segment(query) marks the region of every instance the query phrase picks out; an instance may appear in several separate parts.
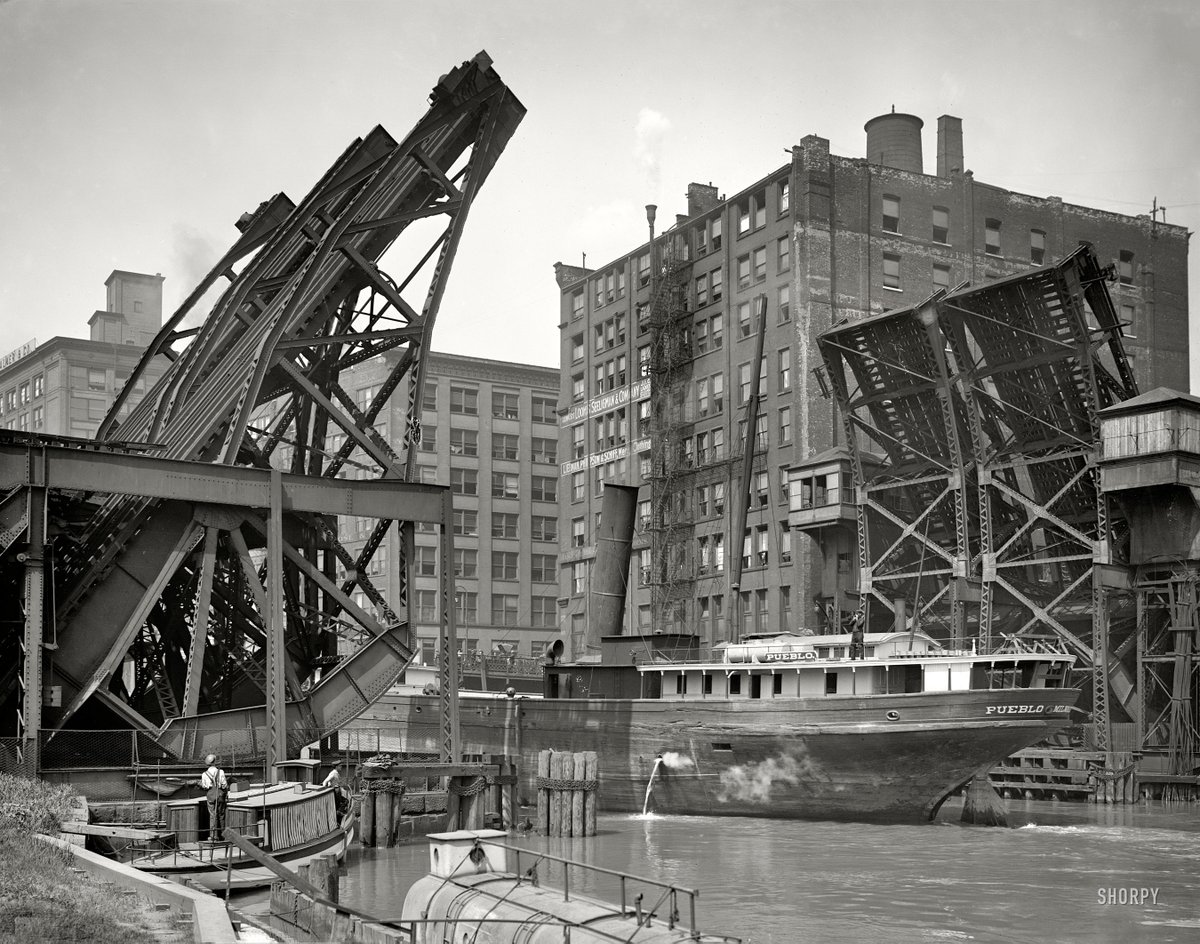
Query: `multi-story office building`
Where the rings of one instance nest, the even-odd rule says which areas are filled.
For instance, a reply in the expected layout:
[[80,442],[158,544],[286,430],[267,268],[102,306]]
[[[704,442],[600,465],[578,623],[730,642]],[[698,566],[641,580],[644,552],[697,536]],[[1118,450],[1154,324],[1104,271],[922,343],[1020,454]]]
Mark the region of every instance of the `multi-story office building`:
[[[148,345],[162,325],[162,276],[114,270],[106,281],[107,303],[105,310],[95,312],[89,321],[90,338],[55,337],[41,344],[31,341],[0,359],[0,426],[14,430],[86,438],[93,436]],[[129,409],[165,367],[165,362],[148,366],[147,378],[135,381],[138,386],[124,408]]]
[[[690,184],[686,209],[657,241],[654,262],[646,242],[598,269],[555,265],[561,295],[562,465],[560,588],[566,625],[578,655],[587,622],[586,601],[602,483],[607,480],[641,487],[628,625],[650,627],[652,594],[671,582],[671,605],[655,615],[657,629],[686,628],[709,644],[749,630],[821,629],[831,580],[854,587],[857,564],[850,536],[824,543],[788,528],[788,469],[836,446],[841,434],[831,401],[822,397],[816,337],[834,323],[917,304],[937,289],[1000,278],[1063,257],[1085,241],[1114,266],[1113,298],[1125,324],[1125,345],[1140,386],[1188,389],[1187,230],[1144,216],[1133,217],[1009,191],[977,180],[964,164],[961,120],[947,115],[938,119],[936,175],[923,171],[920,118],[895,112],[867,122],[866,158],[832,156],[828,140],[811,134],[792,150],[791,161],[728,199],[711,185]],[[762,393],[746,530],[731,538],[740,491],[741,426],[755,371]],[[651,394],[650,376],[661,369],[661,325],[679,323],[674,342],[687,347],[687,366],[660,374],[669,380]],[[651,529],[678,537],[669,561],[651,562]],[[756,363],[756,298],[767,300],[763,355]],[[664,469],[652,470],[653,436],[669,437]],[[729,563],[738,552],[745,567],[734,608]],[[651,509],[652,475],[669,499]],[[740,613],[740,628],[729,625],[732,612]],[[664,318],[659,307],[678,308]]]
[[[538,655],[558,630],[557,582],[558,526],[558,369],[434,352],[426,362],[417,468],[420,480],[449,486],[454,494],[454,592],[460,648],[464,653]],[[411,573],[414,635],[424,663],[433,664],[438,642],[437,543],[432,527],[417,531]],[[343,384],[360,404],[370,404],[388,371],[384,363],[368,362],[342,375]],[[389,600],[397,599],[397,575],[387,563],[398,559],[394,529],[372,560],[369,576]],[[377,420],[376,429],[392,443],[404,440],[407,391],[403,383]],[[364,519],[361,530],[350,524],[341,537],[353,554],[375,522]]]

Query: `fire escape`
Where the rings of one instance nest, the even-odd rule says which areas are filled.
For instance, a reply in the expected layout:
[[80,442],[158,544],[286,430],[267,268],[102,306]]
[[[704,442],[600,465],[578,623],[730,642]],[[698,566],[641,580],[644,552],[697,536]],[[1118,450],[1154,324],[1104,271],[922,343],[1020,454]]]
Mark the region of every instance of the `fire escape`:
[[688,505],[694,477],[693,461],[685,451],[684,440],[690,441],[689,392],[692,379],[692,349],[687,289],[688,266],[683,239],[676,236],[654,241],[654,206],[647,206],[652,260],[652,285],[649,320],[651,336],[650,374],[651,384],[651,562],[650,573],[652,629],[666,631],[685,631],[690,624],[694,577],[691,548],[694,542],[694,526]]

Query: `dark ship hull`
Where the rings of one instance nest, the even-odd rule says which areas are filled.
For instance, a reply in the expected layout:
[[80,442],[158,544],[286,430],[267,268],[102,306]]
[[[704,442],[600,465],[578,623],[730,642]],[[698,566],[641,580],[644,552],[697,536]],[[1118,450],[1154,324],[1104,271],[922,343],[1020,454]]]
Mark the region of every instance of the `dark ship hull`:
[[[640,813],[649,791],[649,809],[662,814],[730,815],[888,822],[922,822],[933,818],[944,799],[976,774],[1065,725],[1079,693],[1076,689],[1052,688],[774,698],[538,699],[464,696],[459,703],[463,753],[517,755],[522,798],[533,800],[539,750],[598,752],[601,809]],[[382,750],[437,752],[438,699],[432,695],[386,695],[358,724],[383,730]]]

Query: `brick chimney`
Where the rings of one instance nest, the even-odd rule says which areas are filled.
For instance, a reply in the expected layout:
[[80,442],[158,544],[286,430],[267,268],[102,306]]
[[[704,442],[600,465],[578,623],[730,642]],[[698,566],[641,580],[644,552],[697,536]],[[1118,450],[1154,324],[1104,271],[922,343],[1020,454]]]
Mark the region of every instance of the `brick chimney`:
[[687,218],[692,218],[713,208],[719,204],[718,190],[710,183],[706,185],[693,182],[688,185],[687,192]]
[[937,148],[937,177],[947,177],[964,172],[962,119],[948,115],[938,117]]

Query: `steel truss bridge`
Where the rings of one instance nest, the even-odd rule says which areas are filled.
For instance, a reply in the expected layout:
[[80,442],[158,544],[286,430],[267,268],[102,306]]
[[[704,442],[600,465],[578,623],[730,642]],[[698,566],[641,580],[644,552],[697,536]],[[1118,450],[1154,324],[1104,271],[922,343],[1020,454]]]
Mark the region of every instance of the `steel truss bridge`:
[[1099,484],[1100,411],[1138,393],[1122,344],[1120,324],[1105,284],[1112,276],[1084,246],[1060,262],[982,286],[939,291],[919,305],[832,327],[818,341],[842,419],[857,486],[860,616],[870,624],[892,619],[899,600],[918,623],[958,645],[975,645],[983,652],[1050,642],[1066,645],[1093,675],[1093,705],[1102,741],[1109,716],[1109,691],[1133,715],[1136,621],[1133,603],[1110,607],[1110,571],[1125,560],[1129,540],[1125,522],[1113,516]]
[[[267,729],[267,763],[334,732],[387,690],[412,658],[406,578],[414,521],[440,529],[444,751],[452,760],[456,717],[449,679],[456,656],[451,582],[451,505],[447,489],[413,483],[425,360],[443,293],[472,203],[525,112],[482,53],[439,79],[426,114],[402,141],[378,127],[350,145],[299,203],[279,193],[237,221],[240,237],[169,319],[147,350],[91,443],[0,433],[0,608],[5,624],[0,691],[24,766],[35,770],[40,728],[133,726],[179,756],[199,757],[217,731]],[[338,380],[343,371],[386,353],[387,375],[368,402],[356,402]],[[388,601],[367,573],[390,528],[397,529],[402,554],[386,561],[399,575],[399,597]],[[374,427],[393,394],[407,403],[404,441],[388,442]],[[352,552],[338,536],[341,516],[371,519],[365,541]],[[129,398],[156,358],[170,363],[159,380],[136,405]],[[201,300],[222,284],[218,300],[196,328]],[[61,693],[61,705],[43,708],[43,692]],[[403,267],[392,275],[385,271],[383,254]]]

